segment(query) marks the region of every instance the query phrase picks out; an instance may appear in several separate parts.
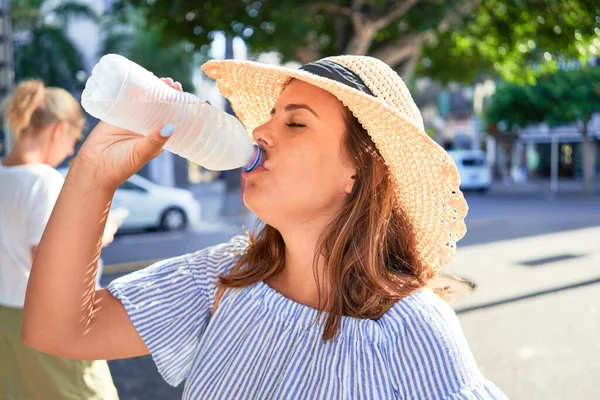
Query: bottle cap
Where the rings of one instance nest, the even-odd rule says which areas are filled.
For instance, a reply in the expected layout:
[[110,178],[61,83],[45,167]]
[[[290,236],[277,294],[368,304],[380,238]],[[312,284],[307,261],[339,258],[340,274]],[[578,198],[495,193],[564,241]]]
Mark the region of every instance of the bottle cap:
[[251,157],[247,164],[242,167],[245,172],[250,172],[262,165],[264,161],[263,152],[262,148],[256,144],[254,144],[253,147],[253,152]]

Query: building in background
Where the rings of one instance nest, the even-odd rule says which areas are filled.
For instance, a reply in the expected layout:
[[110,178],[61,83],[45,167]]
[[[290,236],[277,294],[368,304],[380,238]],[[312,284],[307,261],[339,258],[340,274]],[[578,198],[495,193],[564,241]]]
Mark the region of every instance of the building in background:
[[[528,173],[532,177],[539,177],[546,178],[550,177],[551,165],[551,145],[553,141],[557,141],[559,150],[558,165],[558,178],[581,180],[583,176],[582,138],[581,129],[575,124],[561,126],[550,129],[545,123],[533,126],[520,130],[518,139],[514,148],[514,163],[526,168]],[[596,141],[600,141],[600,113],[596,113],[588,124],[588,132]],[[600,146],[596,146],[596,157],[595,176],[600,176]]]

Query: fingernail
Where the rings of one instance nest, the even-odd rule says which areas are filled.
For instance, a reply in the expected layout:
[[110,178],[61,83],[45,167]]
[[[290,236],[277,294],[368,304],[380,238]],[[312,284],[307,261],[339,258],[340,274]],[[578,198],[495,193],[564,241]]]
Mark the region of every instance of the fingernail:
[[165,78],[169,81],[169,83],[173,84],[174,82],[175,81],[171,78],[169,77]]
[[180,87],[181,88],[182,88],[182,84],[178,81],[177,80],[174,84]]
[[169,137],[175,130],[175,126],[170,124],[166,124],[161,130],[160,132],[162,137]]

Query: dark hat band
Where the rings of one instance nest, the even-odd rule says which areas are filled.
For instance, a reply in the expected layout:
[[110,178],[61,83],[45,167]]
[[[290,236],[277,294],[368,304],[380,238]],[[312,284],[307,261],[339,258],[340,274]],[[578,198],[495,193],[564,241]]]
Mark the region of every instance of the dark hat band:
[[301,66],[300,69],[322,77],[336,81],[367,94],[375,97],[371,91],[364,83],[361,78],[348,68],[335,62],[328,60],[317,60],[317,61]]

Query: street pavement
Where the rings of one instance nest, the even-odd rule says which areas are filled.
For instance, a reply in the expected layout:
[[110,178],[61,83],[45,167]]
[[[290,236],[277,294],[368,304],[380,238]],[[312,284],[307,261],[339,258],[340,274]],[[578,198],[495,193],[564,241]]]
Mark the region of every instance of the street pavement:
[[590,228],[490,243],[468,247],[460,251],[447,270],[476,284],[476,290],[453,303],[476,358],[486,376],[504,390],[511,399],[600,399],[600,341],[598,336],[600,329],[600,227]]
[[[452,303],[482,371],[513,399],[600,399],[600,342],[598,335],[600,327],[600,198],[568,194],[552,199],[538,193],[493,192],[488,195],[467,194],[470,210],[467,220],[468,234],[459,244],[458,256],[444,271],[474,283],[475,289]],[[148,233],[121,236],[103,254],[108,273],[115,264],[122,272],[104,275],[102,283],[106,284],[129,268],[142,266],[146,260],[173,256],[221,242],[240,231],[241,218],[230,217],[226,219],[207,221],[186,233]],[[182,388],[170,388],[158,375],[151,359],[147,357],[109,362],[122,399],[181,399]]]

